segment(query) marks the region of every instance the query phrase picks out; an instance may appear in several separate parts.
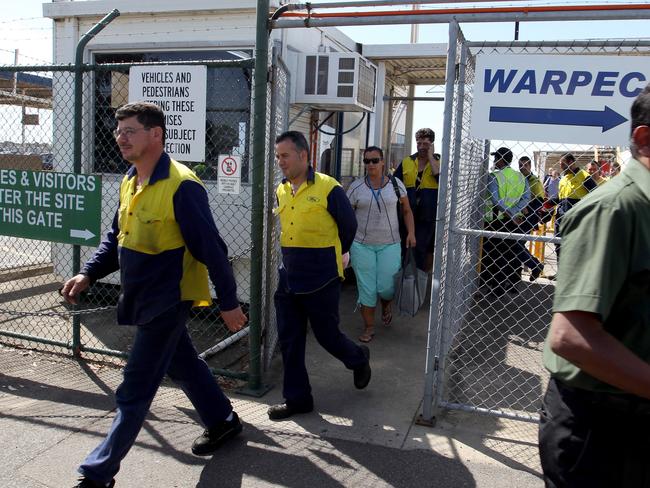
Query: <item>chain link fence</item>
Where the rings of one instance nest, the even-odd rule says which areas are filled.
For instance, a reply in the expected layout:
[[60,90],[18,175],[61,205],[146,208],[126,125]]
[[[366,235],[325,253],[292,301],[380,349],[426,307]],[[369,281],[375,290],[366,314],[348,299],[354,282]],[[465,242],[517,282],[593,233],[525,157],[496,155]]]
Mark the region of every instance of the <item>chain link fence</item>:
[[[0,116],[2,131],[0,138],[0,178],[3,188],[23,171],[52,171],[56,160],[71,160],[73,155],[65,149],[72,147],[73,111],[64,100],[73,100],[74,72],[72,67],[28,67],[18,70],[13,67],[0,68]],[[71,340],[70,313],[60,302],[57,292],[62,282],[54,275],[54,263],[65,260],[72,246],[57,245],[52,242],[1,235],[2,253],[0,260],[0,315],[2,322],[0,334],[9,342],[21,344],[43,340],[46,349],[59,351]],[[32,210],[29,214],[21,209],[20,196],[13,194],[15,198],[6,198],[11,192],[3,191],[0,215],[4,230],[11,224],[25,221],[34,226],[34,215],[38,205],[31,205]]]
[[[259,285],[250,283],[252,199],[250,182],[254,164],[264,165],[271,181],[275,179],[272,160],[252,162],[250,157],[251,125],[251,99],[253,60],[238,52],[229,58],[205,59],[198,53],[184,54],[188,62],[150,55],[127,59],[96,56],[96,64],[83,66],[83,104],[81,172],[102,177],[101,235],[110,229],[118,204],[120,182],[129,165],[121,158],[112,134],[116,126],[114,115],[117,108],[129,100],[129,72],[132,67],[178,64],[207,66],[207,77],[205,159],[201,161],[184,160],[178,156],[173,157],[188,166],[204,181],[217,228],[228,246],[241,304],[246,312],[249,306],[252,286],[262,286],[263,326],[274,323],[269,318],[272,308],[268,304],[275,282],[272,275],[277,266],[274,244],[276,240],[270,210],[265,214],[265,224],[268,228],[266,261],[269,279]],[[115,273],[100,280],[85,293],[78,308],[65,305],[57,292],[63,282],[93,254],[94,247],[81,246],[81,262],[75,263],[72,244],[26,239],[19,236],[1,235],[2,252],[0,260],[0,341],[58,352],[66,352],[73,348],[73,326],[80,324],[80,349],[89,358],[121,362],[128,352],[134,332],[134,327],[115,327],[115,308],[119,294],[119,274]],[[11,171],[24,170],[73,173],[74,103],[74,66],[33,68],[11,66],[0,69],[0,123],[3,133],[0,139],[0,167],[6,179]],[[246,339],[225,350],[235,339],[222,323],[216,303],[211,308],[194,309],[187,326],[196,346],[207,358],[222,350],[210,363],[218,370],[246,371],[249,359]],[[219,156],[237,156],[241,162],[241,185],[238,195],[219,192],[218,166]],[[285,83],[276,84],[273,93],[279,107],[286,106],[286,70],[276,66],[277,79]],[[9,202],[3,193],[0,216],[6,223],[21,202]],[[286,126],[286,109],[272,110],[270,124],[278,130]],[[245,331],[236,337],[245,338]]]
[[[542,347],[550,322],[557,267],[557,248],[560,242],[559,224],[564,206],[545,176],[557,171],[561,178],[566,167],[559,161],[569,155],[574,156],[573,171],[587,171],[595,187],[613,177],[619,164],[626,164],[617,148],[534,142],[508,139],[485,141],[470,135],[476,57],[483,54],[570,55],[650,55],[650,44],[642,41],[596,41],[565,43],[471,43],[464,40],[459,29],[456,60],[456,81],[454,85],[446,196],[439,201],[440,235],[435,244],[442,246],[437,264],[439,280],[438,301],[431,306],[432,324],[436,324],[434,349],[433,399],[434,407],[472,411],[535,422],[548,375],[542,364]],[[518,210],[519,217],[514,218],[507,212],[493,207],[491,195],[495,188],[494,164],[499,155],[492,155],[500,148],[508,148],[512,157],[511,168],[522,173],[530,192],[530,200]],[[529,157],[529,163],[519,164],[521,157]]]
[[268,292],[264,298],[264,316],[268,317],[268,324],[274,324],[266,328],[264,353],[264,368],[269,370],[278,341],[275,310],[273,296],[277,287],[279,266],[281,258],[280,243],[280,227],[279,222],[273,214],[273,209],[276,205],[276,188],[281,182],[283,176],[275,161],[275,138],[288,129],[289,121],[289,103],[290,77],[289,71],[279,54],[279,46],[275,46],[271,51],[272,60],[271,83],[271,92],[268,101],[269,126],[270,130],[268,140],[268,161],[265,179],[266,185],[265,205],[266,209],[265,228],[264,275]]

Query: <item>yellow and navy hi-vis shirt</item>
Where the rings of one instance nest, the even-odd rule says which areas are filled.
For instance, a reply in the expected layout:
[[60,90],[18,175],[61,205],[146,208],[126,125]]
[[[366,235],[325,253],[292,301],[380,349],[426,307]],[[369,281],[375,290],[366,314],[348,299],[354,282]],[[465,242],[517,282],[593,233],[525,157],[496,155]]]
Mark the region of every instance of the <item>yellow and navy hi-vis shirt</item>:
[[580,169],[574,174],[566,172],[559,182],[559,199],[570,199],[577,200],[585,197],[593,189],[597,186],[593,181],[587,171]]
[[285,179],[278,187],[276,193],[278,206],[273,212],[279,216],[281,227],[280,241],[282,252],[282,267],[280,271],[280,278],[291,293],[308,293],[316,291],[334,280],[343,278],[341,254],[348,252],[356,233],[357,223],[353,209],[342,188],[336,180],[326,175],[316,172],[310,167],[307,180],[293,196],[290,182]]
[[406,188],[410,206],[413,210],[415,220],[435,222],[437,213],[438,186],[438,175],[433,175],[430,164],[426,165],[419,182],[417,181],[418,169],[417,153],[406,157],[395,171],[394,176],[402,180]]
[[559,201],[557,209],[557,214],[561,216],[570,209],[583,198],[589,194],[589,192],[595,189],[597,185],[586,170],[579,169],[575,174],[567,170],[559,182]]
[[543,200],[545,197],[545,191],[542,183],[536,175],[530,173],[525,177],[528,181],[529,186],[531,195],[531,199],[538,199]]
[[125,176],[120,186],[120,204],[114,218],[112,228],[82,271],[94,281],[120,268],[121,274],[121,292],[118,304],[118,323],[128,325],[143,325],[180,301],[192,301],[195,306],[205,306],[211,303],[208,281],[208,273],[214,286],[223,310],[231,310],[239,305],[236,295],[236,286],[227,256],[227,247],[219,235],[211,213],[205,188],[198,177],[187,167],[173,160],[163,153],[148,181],[138,188],[136,168],[132,167]]

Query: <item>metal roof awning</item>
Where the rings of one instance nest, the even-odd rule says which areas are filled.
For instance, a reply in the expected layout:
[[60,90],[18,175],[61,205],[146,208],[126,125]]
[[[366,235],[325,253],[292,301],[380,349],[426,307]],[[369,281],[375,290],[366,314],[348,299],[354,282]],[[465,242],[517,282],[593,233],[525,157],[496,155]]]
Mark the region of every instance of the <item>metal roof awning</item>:
[[52,78],[22,72],[0,71],[0,105],[7,105],[22,106],[34,108],[52,108]]
[[392,44],[390,45],[363,45],[362,55],[374,62],[384,62],[386,69],[386,77],[395,83],[406,85],[444,85],[446,72],[447,44]]

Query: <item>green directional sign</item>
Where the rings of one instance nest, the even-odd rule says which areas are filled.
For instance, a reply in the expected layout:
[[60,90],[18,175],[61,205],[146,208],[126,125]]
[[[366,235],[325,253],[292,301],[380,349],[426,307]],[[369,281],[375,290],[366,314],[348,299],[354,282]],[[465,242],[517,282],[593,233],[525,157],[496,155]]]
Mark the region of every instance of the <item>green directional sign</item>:
[[101,206],[101,178],[97,175],[62,173],[47,171],[33,171],[13,169],[0,169],[0,235],[4,235],[90,246],[96,246],[100,240]]

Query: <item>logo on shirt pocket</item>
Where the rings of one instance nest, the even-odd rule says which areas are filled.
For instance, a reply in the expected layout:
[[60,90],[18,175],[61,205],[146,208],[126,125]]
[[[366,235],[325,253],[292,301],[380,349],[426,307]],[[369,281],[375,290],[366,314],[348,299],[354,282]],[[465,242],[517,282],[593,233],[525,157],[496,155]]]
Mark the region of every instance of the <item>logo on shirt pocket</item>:
[[320,198],[319,198],[315,196],[308,196],[307,199],[307,201],[311,202],[316,203],[320,202]]

